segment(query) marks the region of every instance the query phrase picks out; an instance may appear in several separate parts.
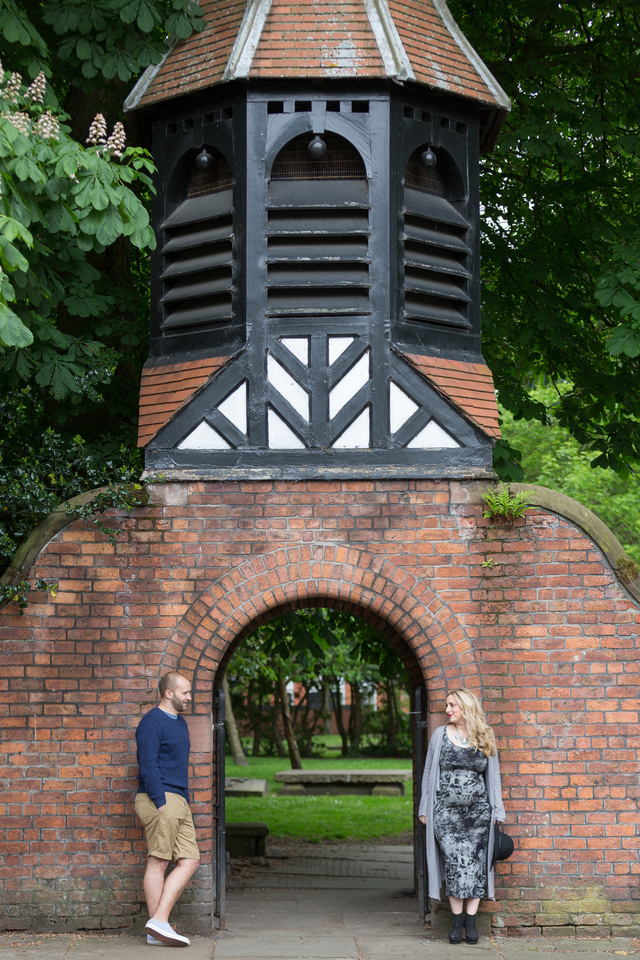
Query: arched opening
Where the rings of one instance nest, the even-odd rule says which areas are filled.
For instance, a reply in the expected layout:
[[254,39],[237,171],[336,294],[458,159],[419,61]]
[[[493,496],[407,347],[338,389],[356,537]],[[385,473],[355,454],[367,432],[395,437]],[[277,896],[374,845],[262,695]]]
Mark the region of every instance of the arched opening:
[[471,325],[468,314],[471,248],[468,244],[469,224],[465,216],[465,196],[464,185],[457,166],[446,151],[423,144],[414,150],[407,162],[404,180],[403,256],[404,272],[404,318],[410,322],[429,323],[468,329]]
[[[426,700],[423,671],[409,644],[385,619],[357,605],[318,598],[313,606],[297,603],[277,607],[250,623],[228,649],[214,682],[215,725],[219,732],[213,792],[217,799],[214,862],[226,868],[216,870],[216,913],[224,926],[228,858],[223,853],[226,822],[237,820],[239,809],[243,837],[249,836],[251,820],[268,823],[279,858],[277,874],[270,874],[263,861],[247,874],[247,861],[231,862],[231,897],[239,888],[279,887],[278,876],[287,888],[299,862],[312,843],[342,844],[348,851],[349,829],[370,852],[382,836],[386,841],[385,852],[373,869],[388,879],[388,897],[416,895],[415,914],[424,920],[426,909],[426,882],[422,830],[416,819],[426,738]],[[249,776],[258,791],[255,776],[272,780],[273,768],[278,767],[288,779],[280,788],[281,797],[273,793],[263,801],[236,802],[230,817],[225,814],[224,698],[220,691],[239,679],[233,658],[246,661],[239,668],[247,670],[245,644],[257,653],[267,639],[261,665],[254,662],[251,675],[256,681],[262,668],[266,678],[258,703],[247,704],[248,710],[260,711],[263,740],[271,740],[272,760],[259,760],[248,769],[231,767],[233,777]],[[373,712],[371,698],[390,715],[395,707],[397,728],[396,758],[378,749],[384,738],[371,733]],[[321,756],[313,757],[313,730],[327,717],[322,716],[324,685],[331,686],[332,731],[315,735]],[[301,776],[293,770],[291,745],[286,749],[287,721],[283,715],[289,714],[290,732],[303,759]],[[369,817],[370,827],[359,834],[350,817]],[[394,676],[389,661],[396,661],[395,680],[402,676],[401,696],[387,680]],[[354,888],[366,889],[367,873],[352,881]],[[401,824],[403,836],[397,845],[385,830],[398,831]],[[333,846],[333,861],[339,874],[344,865]],[[376,657],[387,656],[386,669],[375,669]],[[316,634],[309,641],[293,632],[306,629]],[[410,775],[405,783],[387,782],[391,776]],[[320,636],[323,623],[335,644]],[[310,694],[315,695],[314,717],[310,718]],[[325,816],[338,817],[338,822],[323,826]],[[328,784],[315,784],[316,770]],[[394,705],[383,701],[392,688]],[[325,880],[329,878],[325,861],[320,860]],[[406,734],[404,752],[400,742],[402,727]],[[296,713],[305,717],[296,730]],[[369,694],[369,709],[362,702]],[[287,635],[292,642],[279,642]],[[238,879],[233,869],[243,871]],[[375,774],[381,783],[372,783]]]
[[348,140],[334,133],[325,133],[316,137],[308,132],[293,139],[282,148],[273,161],[268,186],[268,314],[274,317],[332,316],[369,313],[369,200],[365,164],[358,151]]
[[204,329],[231,320],[233,316],[233,195],[231,169],[224,155],[213,145],[189,151],[180,161],[174,170],[168,187],[166,206],[171,211],[163,223],[162,269],[163,293],[162,299],[163,317],[161,327],[164,334],[177,334]]
[[[426,689],[436,703],[448,685],[480,687],[479,670],[466,631],[448,603],[424,581],[386,557],[374,554],[359,546],[328,542],[323,544],[277,543],[265,552],[250,556],[213,581],[186,611],[175,631],[162,668],[176,669],[194,678],[193,727],[202,746],[195,750],[193,735],[191,776],[194,784],[194,816],[206,846],[201,874],[203,882],[208,870],[212,887],[212,928],[224,914],[224,860],[216,854],[224,842],[224,791],[214,790],[221,776],[218,764],[224,765],[224,729],[220,725],[220,689],[224,672],[234,652],[251,631],[280,613],[302,607],[330,607],[358,615],[377,625],[410,666],[410,677],[415,678],[416,694],[423,697],[417,719],[426,714]],[[422,769],[421,751],[427,727],[421,727],[422,735],[415,740],[413,771]],[[420,855],[415,862],[425,862]]]

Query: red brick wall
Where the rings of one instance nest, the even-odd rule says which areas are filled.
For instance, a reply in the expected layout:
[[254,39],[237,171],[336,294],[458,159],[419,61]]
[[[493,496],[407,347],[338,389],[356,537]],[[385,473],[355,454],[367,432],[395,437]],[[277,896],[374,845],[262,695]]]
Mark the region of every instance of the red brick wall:
[[[52,539],[38,557],[30,576],[58,581],[58,595],[46,602],[36,593],[22,618],[12,605],[0,611],[1,838],[4,857],[0,870],[4,929],[124,928],[140,921],[144,844],[132,810],[136,769],[133,731],[141,715],[155,703],[157,676],[174,666],[195,678],[195,712],[209,715],[216,668],[257,623],[286,608],[323,603],[358,612],[383,628],[416,679],[426,678],[434,725],[440,722],[444,690],[464,683],[480,691],[498,735],[509,827],[519,847],[511,861],[498,866],[497,902],[490,905],[496,927],[536,932],[549,927],[589,932],[638,930],[640,862],[638,856],[638,632],[640,608],[617,581],[599,549],[574,524],[543,510],[534,510],[512,528],[496,527],[482,517],[482,485],[427,481],[171,484],[150,486],[151,504],[115,521],[121,530],[115,548],[90,523],[74,521]],[[192,756],[192,785],[204,862],[179,909],[192,932],[207,933],[211,911],[211,756],[205,746]]]

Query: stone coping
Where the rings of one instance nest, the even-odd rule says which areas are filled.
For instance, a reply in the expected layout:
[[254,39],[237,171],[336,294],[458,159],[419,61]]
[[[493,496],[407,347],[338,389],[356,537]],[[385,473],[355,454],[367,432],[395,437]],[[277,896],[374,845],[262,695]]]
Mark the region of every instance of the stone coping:
[[542,508],[567,519],[582,529],[602,551],[608,561],[617,580],[636,601],[640,601],[640,576],[630,575],[629,571],[637,568],[615,535],[598,516],[578,501],[566,495],[539,485],[519,483],[513,483],[508,485],[514,493],[521,492],[526,494],[531,505]]
[[[630,577],[628,571],[633,568],[633,562],[611,530],[591,511],[573,498],[539,485],[512,483],[509,488],[513,491],[526,493],[532,506],[541,508],[565,518],[582,529],[603,552],[617,581],[636,601],[640,602],[640,576]],[[61,503],[55,511],[37,525],[18,549],[11,563],[0,579],[0,584],[16,584],[23,578],[27,577],[38,555],[56,534],[75,519],[73,507],[80,507],[89,502],[107,488],[101,487],[72,498],[67,502]],[[464,492],[463,501],[476,500],[471,491],[486,483],[476,477],[468,476],[466,478],[450,477],[451,484]],[[172,483],[146,483],[146,492],[151,503],[162,503]],[[171,477],[164,474],[165,480],[184,479]],[[201,479],[216,479],[209,475]],[[466,487],[465,478],[471,486]]]

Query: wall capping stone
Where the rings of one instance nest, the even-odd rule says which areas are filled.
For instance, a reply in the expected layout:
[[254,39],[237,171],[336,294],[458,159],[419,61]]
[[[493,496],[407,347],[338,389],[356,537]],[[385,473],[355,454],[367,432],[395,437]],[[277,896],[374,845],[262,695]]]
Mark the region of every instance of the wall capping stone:
[[554,514],[564,517],[579,526],[595,543],[602,551],[610,564],[615,578],[635,600],[640,601],[640,576],[630,579],[625,577],[621,570],[621,560],[623,568],[626,562],[633,563],[622,545],[613,533],[598,516],[578,501],[566,495],[540,485],[521,483],[510,483],[510,491],[526,493],[531,505],[543,508]]
[[35,526],[25,541],[20,545],[11,563],[0,578],[0,585],[14,585],[27,576],[37,556],[50,540],[61,530],[75,519],[79,510],[94,499],[101,493],[108,490],[106,485],[78,495],[59,504],[57,508],[43,520]]
[[[512,482],[509,486],[512,491],[526,493],[531,505],[548,510],[573,522],[592,538],[608,560],[616,580],[628,591],[635,600],[640,601],[640,575],[630,580],[620,573],[620,560],[633,562],[616,536],[598,516],[574,498],[540,485]],[[0,586],[17,584],[26,577],[39,553],[56,534],[76,518],[76,512],[108,488],[103,486],[86,492],[60,504],[53,513],[37,524],[16,552],[13,561],[0,578]],[[161,484],[144,484],[149,500],[154,501],[152,490],[157,487],[164,491],[177,485],[173,483]],[[473,486],[479,490],[488,482],[495,486],[495,481],[473,478]],[[158,496],[159,501],[163,503],[163,496]],[[174,499],[169,497],[168,503]]]

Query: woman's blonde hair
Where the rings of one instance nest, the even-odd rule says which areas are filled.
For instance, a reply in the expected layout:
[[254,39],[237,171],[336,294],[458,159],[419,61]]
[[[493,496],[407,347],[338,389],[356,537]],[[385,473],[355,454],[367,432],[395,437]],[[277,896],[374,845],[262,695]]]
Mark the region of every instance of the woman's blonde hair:
[[476,694],[465,688],[460,688],[448,694],[457,703],[461,710],[467,727],[467,734],[470,744],[480,751],[487,757],[496,755],[497,751],[496,741],[494,733],[488,722],[480,701]]

